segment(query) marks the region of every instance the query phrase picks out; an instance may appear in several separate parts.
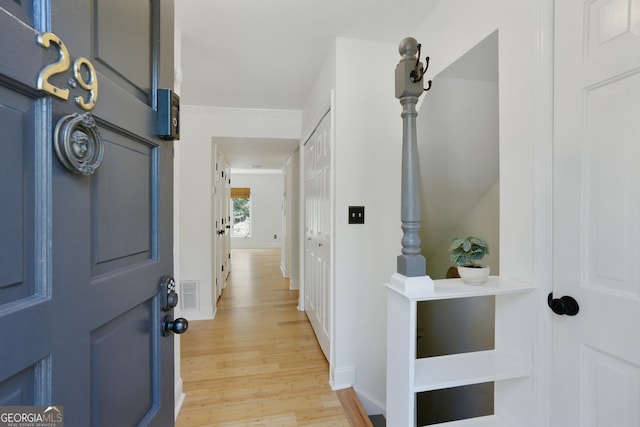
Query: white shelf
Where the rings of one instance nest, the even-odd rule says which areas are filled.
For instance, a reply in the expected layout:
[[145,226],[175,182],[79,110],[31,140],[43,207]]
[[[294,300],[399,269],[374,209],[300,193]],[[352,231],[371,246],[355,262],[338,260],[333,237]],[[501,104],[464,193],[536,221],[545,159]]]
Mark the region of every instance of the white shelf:
[[494,415],[490,416],[486,416],[466,419],[461,420],[442,423],[433,424],[428,427],[436,426],[447,427],[507,427],[507,424],[498,417]]
[[[465,284],[459,279],[432,280],[427,277],[409,279],[394,273],[388,286],[387,313],[387,422],[394,427],[411,427],[416,425],[416,393],[489,382],[494,382],[494,415],[438,424],[449,427],[483,427],[532,426],[531,422],[526,418],[533,398],[532,379],[534,322],[536,298],[534,286],[514,280],[492,275],[485,284],[474,286]],[[480,297],[495,295],[495,348],[491,350],[416,359],[418,302]]]
[[434,290],[415,290],[407,292],[394,286],[392,284],[386,285],[389,289],[402,295],[411,300],[422,301],[484,296],[485,295],[496,295],[531,292],[535,289],[532,285],[498,276],[490,276],[487,282],[481,285],[467,285],[460,279],[443,279],[434,281]]
[[531,375],[531,363],[519,361],[496,350],[482,351],[418,359],[415,362],[415,369],[414,392],[421,392],[481,383],[524,377]]

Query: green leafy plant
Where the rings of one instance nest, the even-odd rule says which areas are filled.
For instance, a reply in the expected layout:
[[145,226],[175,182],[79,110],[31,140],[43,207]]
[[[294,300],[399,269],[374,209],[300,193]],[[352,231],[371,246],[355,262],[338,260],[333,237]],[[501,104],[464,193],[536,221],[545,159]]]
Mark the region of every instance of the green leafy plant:
[[457,237],[452,240],[449,250],[451,261],[456,265],[470,267],[481,267],[475,262],[482,259],[485,255],[489,254],[489,247],[486,241],[483,239],[475,237],[469,237],[463,238]]

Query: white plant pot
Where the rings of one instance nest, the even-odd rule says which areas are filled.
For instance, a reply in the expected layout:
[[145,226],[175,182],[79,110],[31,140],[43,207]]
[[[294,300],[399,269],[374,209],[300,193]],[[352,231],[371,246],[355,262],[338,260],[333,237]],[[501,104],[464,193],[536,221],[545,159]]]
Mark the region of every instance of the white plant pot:
[[490,266],[473,267],[469,267],[459,266],[457,268],[460,276],[464,283],[471,285],[480,285],[486,282],[490,273]]

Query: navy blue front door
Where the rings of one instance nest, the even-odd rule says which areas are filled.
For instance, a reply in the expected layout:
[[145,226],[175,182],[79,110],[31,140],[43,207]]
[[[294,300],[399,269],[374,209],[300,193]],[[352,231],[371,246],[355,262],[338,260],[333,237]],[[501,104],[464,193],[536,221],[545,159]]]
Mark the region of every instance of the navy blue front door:
[[[0,249],[0,405],[62,405],[66,426],[173,426],[173,337],[162,335],[162,319],[172,311],[162,311],[159,289],[160,278],[172,273],[172,142],[159,139],[156,135],[156,90],[173,84],[173,2],[165,0],[74,0],[54,1],[0,0]],[[57,123],[69,116],[90,113],[103,145],[102,162],[92,175],[75,173],[63,164],[53,146]],[[86,144],[72,145],[76,155],[83,157]],[[53,41],[47,45],[42,40],[46,32]],[[43,81],[51,86],[43,90]]]

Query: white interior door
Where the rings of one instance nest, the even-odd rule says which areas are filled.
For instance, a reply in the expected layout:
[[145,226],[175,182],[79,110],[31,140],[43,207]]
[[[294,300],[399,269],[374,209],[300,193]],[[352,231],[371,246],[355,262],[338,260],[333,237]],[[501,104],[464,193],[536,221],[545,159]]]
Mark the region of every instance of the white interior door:
[[212,239],[213,245],[212,279],[214,283],[213,288],[213,306],[216,306],[218,298],[221,296],[223,279],[222,273],[224,266],[223,260],[224,242],[224,236],[227,232],[225,226],[224,208],[223,203],[225,191],[225,181],[224,177],[225,173],[223,157],[218,147],[214,146],[214,174],[213,179],[214,191],[212,211],[213,221],[213,234]]
[[640,3],[636,0],[556,0],[554,110],[554,297],[573,296],[581,306],[577,316],[553,316],[553,357],[551,419],[553,426],[640,426],[640,262],[640,169],[637,164],[640,152]]
[[232,227],[231,216],[230,191],[231,191],[230,168],[225,160],[225,166],[224,193],[221,201],[221,205],[223,209],[223,216],[225,219],[225,233],[223,236],[223,249],[222,253],[223,261],[222,260],[223,268],[223,278],[221,285],[223,289],[225,289],[228,276],[231,270],[231,256],[230,252],[231,246],[231,225]]
[[315,131],[304,146],[305,180],[305,233],[304,286],[305,310],[327,360],[329,359],[332,299],[330,251],[331,245],[331,223],[330,219],[331,207],[331,152],[330,117],[328,113],[322,120]]

